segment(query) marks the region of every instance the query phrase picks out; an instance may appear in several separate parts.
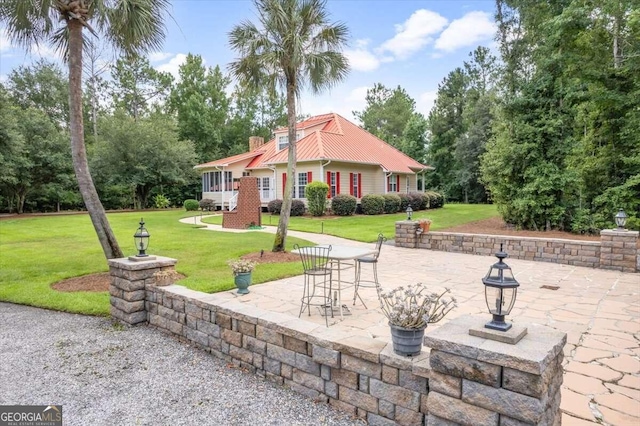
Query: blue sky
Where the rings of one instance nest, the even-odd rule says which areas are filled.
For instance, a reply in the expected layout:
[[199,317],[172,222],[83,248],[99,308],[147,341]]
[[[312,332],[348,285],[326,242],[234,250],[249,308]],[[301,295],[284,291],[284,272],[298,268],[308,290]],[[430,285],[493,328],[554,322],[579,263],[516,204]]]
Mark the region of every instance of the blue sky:
[[[346,81],[321,95],[303,94],[299,107],[300,112],[312,115],[335,111],[352,120],[351,110],[361,110],[365,105],[366,90],[379,82],[389,87],[402,86],[416,100],[418,110],[426,114],[431,107],[439,84],[449,72],[467,60],[469,52],[479,45],[494,46],[495,25],[493,19],[495,5],[494,1],[455,0],[441,1],[377,0],[329,0],[327,4],[332,21],[343,21],[350,28],[351,39],[345,53],[349,59],[352,69]],[[256,20],[256,13],[251,2],[243,0],[174,0],[172,4],[172,18],[167,21],[167,36],[162,51],[151,54],[152,63],[156,68],[176,74],[187,53],[200,54],[209,66],[219,65],[226,71],[227,64],[235,58],[235,53],[228,48],[227,35],[232,27],[243,20]],[[55,60],[55,52],[44,46],[34,49],[29,53],[10,45],[0,24],[0,80],[4,80],[11,69],[30,62],[42,56]]]

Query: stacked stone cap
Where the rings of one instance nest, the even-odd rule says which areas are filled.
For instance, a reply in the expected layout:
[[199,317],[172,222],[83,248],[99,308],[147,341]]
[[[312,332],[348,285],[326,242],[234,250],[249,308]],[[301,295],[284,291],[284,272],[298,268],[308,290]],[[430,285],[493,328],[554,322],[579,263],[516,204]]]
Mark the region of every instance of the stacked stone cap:
[[469,329],[482,327],[492,318],[489,314],[485,316],[463,316],[450,321],[446,325],[426,334],[424,340],[424,345],[428,347],[468,358],[491,363],[499,366],[517,369],[529,373],[539,375],[545,370],[548,365],[562,350],[566,342],[566,334],[545,326],[534,324],[527,324],[528,333],[518,344],[513,345],[469,335]]
[[455,319],[425,336],[425,345],[431,347],[430,362],[432,370],[429,386],[427,425],[458,424],[467,426],[486,425],[496,426],[517,425],[554,426],[561,422],[560,402],[561,395],[563,347],[566,341],[566,334],[543,326],[526,324],[529,332],[515,345],[470,335],[468,330],[481,328],[492,317],[487,316],[466,316]]
[[131,271],[136,271],[173,266],[177,263],[177,259],[160,256],[153,256],[153,258],[147,261],[143,260],[139,260],[133,261],[126,258],[109,259],[108,262],[109,266]]
[[109,289],[110,295],[111,315],[123,324],[132,325],[141,324],[147,322],[147,313],[145,303],[147,285],[157,285],[156,273],[163,271],[175,271],[176,259],[159,256],[151,256],[146,260],[131,260],[127,258],[109,259],[108,264],[110,268],[111,281]]

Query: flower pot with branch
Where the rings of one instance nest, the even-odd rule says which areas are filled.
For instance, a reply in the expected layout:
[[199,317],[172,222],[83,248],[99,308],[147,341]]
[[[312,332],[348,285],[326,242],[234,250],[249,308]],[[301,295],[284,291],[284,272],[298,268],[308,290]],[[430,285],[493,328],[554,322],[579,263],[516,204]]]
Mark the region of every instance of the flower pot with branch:
[[257,264],[256,262],[244,259],[237,260],[230,260],[226,263],[231,267],[234,277],[234,283],[238,289],[237,294],[248,294],[249,292],[248,288],[251,283],[252,273],[253,270]]
[[389,321],[391,332],[394,352],[399,355],[408,356],[418,355],[421,351],[425,329],[429,323],[436,323],[446,316],[456,305],[456,298],[444,296],[451,291],[447,288],[441,293],[429,293],[427,288],[422,282],[415,285],[402,286],[390,291],[379,290],[379,295],[382,311]]
[[430,219],[426,218],[424,219],[419,219],[418,222],[419,226],[422,230],[423,233],[425,233],[429,232],[432,221]]

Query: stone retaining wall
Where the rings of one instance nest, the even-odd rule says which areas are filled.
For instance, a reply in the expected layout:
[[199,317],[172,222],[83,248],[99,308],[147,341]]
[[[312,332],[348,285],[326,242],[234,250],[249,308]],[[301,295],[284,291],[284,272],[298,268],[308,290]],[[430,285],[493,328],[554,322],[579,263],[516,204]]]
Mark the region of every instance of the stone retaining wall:
[[[561,355],[567,335],[539,326],[515,346],[471,336],[457,319],[443,325],[424,339],[432,349],[425,348],[418,357],[408,358],[393,354],[391,342],[355,335],[336,327],[327,327],[284,314],[271,312],[243,303],[173,285],[162,286],[154,279],[159,268],[172,268],[176,260],[161,258],[155,261],[131,263],[127,258],[110,260],[113,285],[119,296],[111,299],[113,317],[128,325],[140,324],[143,314],[148,324],[249,371],[355,416],[366,419],[369,425],[522,425],[557,425],[560,420],[558,389],[562,379]],[[133,298],[136,309],[134,315],[122,315],[121,310],[131,310],[120,304]],[[144,284],[144,300],[139,299]]]
[[437,232],[420,233],[417,221],[398,221],[396,225],[396,246],[470,254],[491,255],[500,249],[500,245],[504,243],[504,249],[511,258],[617,270],[628,272],[640,272],[640,242],[637,231],[602,230],[601,241],[586,241],[543,238]]

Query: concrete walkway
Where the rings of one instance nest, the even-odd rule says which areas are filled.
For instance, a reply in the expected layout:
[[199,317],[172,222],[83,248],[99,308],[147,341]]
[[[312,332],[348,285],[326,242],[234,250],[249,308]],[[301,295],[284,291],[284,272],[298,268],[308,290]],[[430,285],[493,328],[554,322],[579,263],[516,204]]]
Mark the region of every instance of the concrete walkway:
[[[520,284],[516,304],[508,319],[516,323],[538,323],[566,332],[569,337],[565,348],[564,379],[562,394],[563,425],[640,425],[640,275],[558,264],[506,259]],[[442,323],[461,315],[486,313],[489,319],[481,280],[497,258],[491,257],[402,248],[384,245],[378,265],[379,280],[384,289],[421,282],[437,291],[449,287],[459,305]],[[369,310],[359,302],[353,306],[353,288],[346,288],[342,294],[342,302],[349,308],[350,314],[341,319],[339,313],[330,320],[330,327],[347,328],[353,332],[386,341],[390,340],[388,324],[379,308],[375,290],[367,289],[360,292]],[[297,316],[300,310],[300,298],[302,294],[302,277],[292,277],[251,287],[250,295],[240,296],[233,291],[226,292],[225,296],[252,305]],[[288,235],[303,238],[318,244],[332,244],[362,246],[370,245],[326,235],[289,231]],[[275,227],[249,231],[223,229],[220,225],[204,225],[206,230],[237,232],[275,232]],[[306,312],[301,319],[319,324],[326,322],[318,310],[308,316]],[[193,225],[194,218],[181,220]],[[441,324],[432,324],[427,330],[434,329]]]

